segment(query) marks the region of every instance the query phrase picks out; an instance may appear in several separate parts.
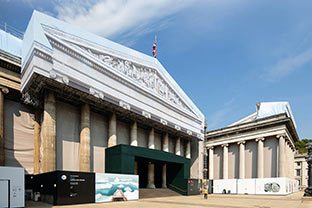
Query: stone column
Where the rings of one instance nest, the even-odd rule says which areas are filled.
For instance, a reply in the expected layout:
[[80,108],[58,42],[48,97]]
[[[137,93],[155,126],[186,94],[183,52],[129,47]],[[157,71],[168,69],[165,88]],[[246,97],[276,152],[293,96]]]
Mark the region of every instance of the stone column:
[[181,156],[181,139],[179,136],[176,140],[175,150],[175,154]]
[[166,181],[166,164],[163,164],[162,169],[162,188],[167,188]]
[[244,179],[245,177],[245,141],[240,141],[238,142],[239,148],[239,179]]
[[138,146],[137,130],[137,121],[134,121],[132,125],[131,124],[130,137],[130,145],[133,146]]
[[285,167],[284,167],[286,171],[285,172],[285,177],[291,178],[290,177],[289,173],[290,171],[290,164],[289,151],[288,144],[289,146],[289,141],[287,138],[285,141],[285,157],[286,155],[285,162]]
[[134,174],[137,175],[138,175],[138,162],[136,160],[135,162],[134,166],[135,164]]
[[213,148],[215,147],[208,147],[208,151],[209,151],[208,155],[209,159],[209,180],[213,180],[214,178],[214,164],[213,160],[214,161],[213,157],[214,153],[213,150],[214,152]]
[[5,146],[4,129],[4,95],[3,93],[7,94],[9,91],[9,89],[1,86],[0,89],[1,89],[0,92],[0,166],[4,166],[5,164]]
[[148,165],[148,181],[147,188],[155,189],[154,176],[155,166],[154,164],[150,162]]
[[148,142],[148,148],[151,149],[155,149],[154,133],[154,128],[152,128],[149,133]]
[[187,140],[186,145],[186,155],[185,153],[186,158],[191,159],[191,144],[190,140]]
[[56,170],[56,104],[54,92],[48,91],[45,93],[44,104],[43,127],[43,172],[48,172]]
[[90,108],[88,104],[82,104],[81,109],[81,123],[80,128],[81,126],[80,135],[80,164],[79,162],[80,167],[80,171],[85,172],[90,172],[90,126]]
[[36,109],[35,113],[34,130],[34,168],[33,173],[35,174],[39,174],[40,172],[40,152],[41,141],[40,134],[41,128],[40,123],[41,113],[39,109]]
[[263,178],[264,176],[264,162],[263,147],[264,145],[263,144],[264,138],[259,138],[255,140],[257,141],[255,142],[258,142],[257,160],[257,178]]
[[221,145],[223,148],[223,179],[228,179],[228,144],[225,144]]
[[285,135],[277,135],[277,137],[279,140],[279,155],[278,159],[279,157],[278,166],[278,177],[285,177]]
[[163,137],[163,141],[162,148],[163,151],[169,152],[169,136],[167,132],[166,132]]
[[108,147],[111,147],[117,145],[117,127],[116,114],[114,113],[113,112],[109,120],[109,124],[108,135],[109,136],[108,141]]

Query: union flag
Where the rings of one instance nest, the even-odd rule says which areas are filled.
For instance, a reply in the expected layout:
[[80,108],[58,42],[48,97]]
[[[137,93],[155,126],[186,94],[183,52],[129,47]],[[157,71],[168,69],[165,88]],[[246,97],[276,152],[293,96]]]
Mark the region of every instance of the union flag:
[[156,39],[153,44],[153,46],[152,53],[154,58],[156,58]]

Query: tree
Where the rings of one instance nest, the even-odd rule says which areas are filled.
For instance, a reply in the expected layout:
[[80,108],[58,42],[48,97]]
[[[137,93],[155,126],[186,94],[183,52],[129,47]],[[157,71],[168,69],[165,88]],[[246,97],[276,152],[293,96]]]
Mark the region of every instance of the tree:
[[310,139],[304,139],[297,141],[295,144],[296,148],[299,152],[300,154],[305,153],[309,152],[308,151],[306,148],[306,144],[309,142],[312,142],[312,140]]

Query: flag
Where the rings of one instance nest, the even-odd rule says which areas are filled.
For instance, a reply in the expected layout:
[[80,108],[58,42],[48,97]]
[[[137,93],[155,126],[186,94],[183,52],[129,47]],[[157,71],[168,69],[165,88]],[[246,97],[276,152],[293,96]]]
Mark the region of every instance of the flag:
[[153,46],[152,53],[154,58],[156,58],[156,37],[155,40],[153,44]]

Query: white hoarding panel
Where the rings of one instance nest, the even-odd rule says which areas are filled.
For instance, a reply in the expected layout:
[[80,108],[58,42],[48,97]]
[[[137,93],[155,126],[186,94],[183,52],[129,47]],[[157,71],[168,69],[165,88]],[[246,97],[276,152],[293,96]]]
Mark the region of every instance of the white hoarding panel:
[[213,193],[224,193],[224,189],[227,194],[229,190],[230,193],[245,194],[253,194],[276,195],[285,195],[293,193],[299,191],[299,183],[297,180],[288,178],[252,178],[248,179],[223,179],[213,180]]
[[230,191],[231,194],[233,194],[237,193],[237,179],[222,179],[218,180],[213,180],[213,193],[223,193],[225,189],[226,193],[228,193]]
[[286,178],[257,178],[256,181],[256,194],[276,195],[284,195],[288,194],[288,189],[286,189]]
[[9,193],[8,189],[9,187],[9,181],[7,180],[0,179],[0,207],[9,207],[9,199],[8,201]]
[[117,174],[96,173],[95,176],[95,183],[96,181],[95,188],[95,202],[104,202],[117,201],[138,200],[139,198],[139,180],[138,175],[118,174]]
[[1,180],[0,187],[0,207],[7,207],[8,197],[7,193],[8,191],[8,184],[10,184],[10,207],[25,207],[25,185],[24,180],[25,176],[25,172],[24,168],[10,167],[0,167],[0,182]]
[[238,190],[238,194],[256,194],[256,180],[254,179],[239,179],[237,180]]

